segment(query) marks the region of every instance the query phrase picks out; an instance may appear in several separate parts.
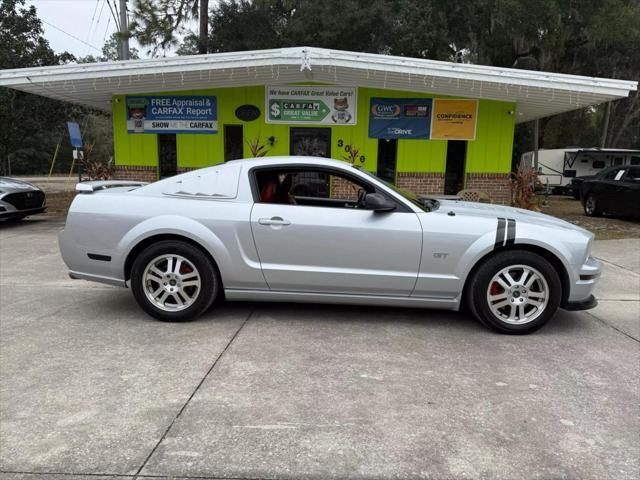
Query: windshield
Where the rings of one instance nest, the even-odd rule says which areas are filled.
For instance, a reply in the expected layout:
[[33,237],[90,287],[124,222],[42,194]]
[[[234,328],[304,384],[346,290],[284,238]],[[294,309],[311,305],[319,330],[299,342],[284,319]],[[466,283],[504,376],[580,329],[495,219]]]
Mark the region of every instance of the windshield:
[[429,212],[436,210],[439,206],[439,202],[435,199],[423,198],[419,198],[413,193],[398,187],[380,178],[368,171],[357,166],[353,167],[379,181],[410,202],[424,211]]

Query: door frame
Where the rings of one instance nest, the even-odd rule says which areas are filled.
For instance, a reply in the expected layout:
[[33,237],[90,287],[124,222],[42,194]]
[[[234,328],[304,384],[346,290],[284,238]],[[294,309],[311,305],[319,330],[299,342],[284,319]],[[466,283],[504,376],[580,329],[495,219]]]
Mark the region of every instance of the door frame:
[[[447,147],[445,157],[445,165],[443,183],[443,194],[446,194],[447,166],[448,162],[447,162],[449,150],[450,142],[454,141],[464,143],[464,156],[462,160],[462,189],[466,189],[467,179],[467,172],[466,168],[468,151],[469,145],[467,140],[447,140]],[[454,195],[458,193],[457,191]]]

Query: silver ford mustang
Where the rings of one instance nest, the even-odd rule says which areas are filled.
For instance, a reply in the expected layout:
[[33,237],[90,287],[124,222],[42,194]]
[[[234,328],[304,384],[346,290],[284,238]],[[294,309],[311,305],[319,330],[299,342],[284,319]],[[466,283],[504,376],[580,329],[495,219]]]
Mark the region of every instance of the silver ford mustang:
[[480,321],[499,332],[517,334],[531,332],[546,323],[558,309],[589,309],[597,304],[591,292],[601,272],[601,264],[589,255],[593,234],[554,217],[509,207],[444,200],[420,200],[347,163],[313,157],[274,157],[238,160],[172,177],[152,184],[121,181],[81,182],[58,241],[71,277],[130,287],[138,303],[149,314],[164,321],[182,321],[201,315],[222,292],[228,300],[312,302],[435,308],[457,310],[466,305]]

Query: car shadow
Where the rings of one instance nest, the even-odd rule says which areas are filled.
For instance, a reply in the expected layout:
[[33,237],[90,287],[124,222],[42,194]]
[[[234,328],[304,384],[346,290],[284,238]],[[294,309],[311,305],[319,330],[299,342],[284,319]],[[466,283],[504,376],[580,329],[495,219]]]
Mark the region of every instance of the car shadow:
[[[238,315],[242,316],[251,314],[252,319],[268,318],[276,320],[294,320],[302,322],[342,323],[346,322],[375,325],[384,324],[400,324],[422,326],[430,329],[491,334],[500,335],[482,324],[467,310],[456,311],[419,308],[372,306],[359,306],[331,304],[280,302],[241,302],[224,300],[215,302],[213,306],[200,317],[185,323],[204,322],[215,322],[218,318]],[[153,322],[157,321],[139,308],[129,289],[100,289],[96,294],[86,297],[85,304],[89,302],[96,311],[109,312],[108,316],[121,319],[126,318],[130,321]],[[583,312],[570,312],[560,309],[548,324],[533,334],[551,335],[560,333],[564,334],[583,330],[585,322],[589,320]]]

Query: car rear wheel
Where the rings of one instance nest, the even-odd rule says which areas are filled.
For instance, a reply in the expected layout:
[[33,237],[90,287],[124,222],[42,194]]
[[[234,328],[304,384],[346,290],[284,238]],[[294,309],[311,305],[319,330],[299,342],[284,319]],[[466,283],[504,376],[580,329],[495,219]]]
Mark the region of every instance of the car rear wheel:
[[584,203],[584,211],[587,216],[601,216],[602,212],[600,208],[597,200],[594,194],[591,193],[586,196]]
[[468,286],[467,299],[472,311],[479,320],[487,326],[502,333],[513,334],[523,334],[532,332],[543,326],[556,312],[560,304],[562,288],[559,276],[553,266],[541,256],[531,252],[519,250],[510,250],[495,254],[483,263],[473,275]]
[[159,242],[143,250],[134,261],[131,276],[131,286],[135,299],[143,310],[158,320],[173,322],[187,321],[200,315],[212,304],[220,289],[220,279],[217,270],[208,257],[199,249],[185,242],[169,240]]

